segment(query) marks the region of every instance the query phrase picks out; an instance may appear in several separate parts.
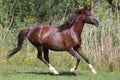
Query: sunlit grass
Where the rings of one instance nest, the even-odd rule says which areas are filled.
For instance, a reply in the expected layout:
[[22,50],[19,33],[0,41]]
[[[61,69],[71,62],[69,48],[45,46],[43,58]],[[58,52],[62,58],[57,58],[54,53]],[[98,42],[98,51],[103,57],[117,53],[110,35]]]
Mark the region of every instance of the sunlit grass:
[[36,67],[21,65],[1,65],[0,68],[0,80],[79,80],[77,79],[82,80],[118,80],[120,79],[119,75],[120,77],[120,73],[118,72],[110,72],[102,71],[98,71],[98,74],[97,75],[93,75],[90,71],[86,70],[81,70],[79,69],[73,73],[69,73],[66,69],[67,68],[63,68],[59,69],[60,74],[58,75],[54,75],[47,70],[49,69],[39,66],[41,67]]

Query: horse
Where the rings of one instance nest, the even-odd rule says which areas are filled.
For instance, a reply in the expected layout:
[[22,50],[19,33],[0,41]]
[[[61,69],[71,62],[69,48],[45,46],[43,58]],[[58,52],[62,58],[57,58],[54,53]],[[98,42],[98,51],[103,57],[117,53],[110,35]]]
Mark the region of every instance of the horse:
[[37,58],[38,58],[48,66],[51,73],[55,74],[59,74],[59,72],[50,64],[49,57],[49,50],[58,51],[66,51],[75,58],[77,62],[76,62],[75,66],[70,69],[70,72],[74,72],[78,67],[80,60],[81,62],[80,56],[86,61],[93,74],[97,74],[97,73],[90,62],[88,58],[82,50],[81,46],[82,42],[81,35],[83,28],[84,24],[86,23],[91,24],[97,26],[99,25],[99,21],[98,20],[94,18],[93,14],[91,14],[91,8],[85,7],[77,10],[76,10],[74,15],[66,20],[63,24],[55,27],[47,25],[36,25],[32,27],[28,27],[21,30],[18,35],[18,40],[17,47],[13,49],[9,55],[7,56],[7,60],[8,59],[15,54],[21,49],[23,42],[25,38],[29,38],[28,39],[31,43],[33,45],[37,48]]

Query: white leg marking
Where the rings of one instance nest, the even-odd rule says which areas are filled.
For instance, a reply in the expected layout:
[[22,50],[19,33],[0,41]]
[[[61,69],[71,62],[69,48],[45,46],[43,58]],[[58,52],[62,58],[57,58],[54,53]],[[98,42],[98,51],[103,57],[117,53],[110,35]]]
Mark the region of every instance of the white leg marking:
[[93,74],[97,74],[97,73],[91,64],[88,64],[88,65],[92,71]]
[[75,71],[75,67],[74,67],[70,69],[70,73],[74,72]]
[[52,66],[50,65],[52,64],[49,64],[49,68],[50,72],[56,74],[60,74],[56,71],[58,70],[54,70],[56,69]]

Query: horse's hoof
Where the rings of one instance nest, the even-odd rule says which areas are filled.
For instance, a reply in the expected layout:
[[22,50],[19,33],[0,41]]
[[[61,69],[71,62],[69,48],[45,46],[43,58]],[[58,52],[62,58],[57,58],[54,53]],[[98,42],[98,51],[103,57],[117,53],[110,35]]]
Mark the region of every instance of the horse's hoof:
[[50,69],[50,72],[56,75],[60,73],[57,72],[57,70],[55,70],[55,68],[51,66],[50,65],[49,71]]
[[97,73],[93,68],[92,72],[95,76]]
[[60,74],[56,71],[52,72],[56,75]]
[[70,74],[71,73],[75,71],[75,68],[71,68],[70,70]]
[[55,70],[53,71],[49,71],[55,75],[56,75],[60,74]]

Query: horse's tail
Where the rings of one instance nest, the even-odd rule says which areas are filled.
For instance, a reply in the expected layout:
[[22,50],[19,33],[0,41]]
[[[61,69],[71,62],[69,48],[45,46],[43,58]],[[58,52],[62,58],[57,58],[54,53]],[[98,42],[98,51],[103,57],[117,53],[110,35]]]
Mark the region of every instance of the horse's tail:
[[26,28],[26,29],[21,30],[19,34],[18,35],[18,42],[17,47],[13,49],[11,53],[7,56],[7,60],[8,59],[15,54],[21,49],[23,42],[25,38],[25,36],[26,38],[28,33],[30,29],[30,28]]

